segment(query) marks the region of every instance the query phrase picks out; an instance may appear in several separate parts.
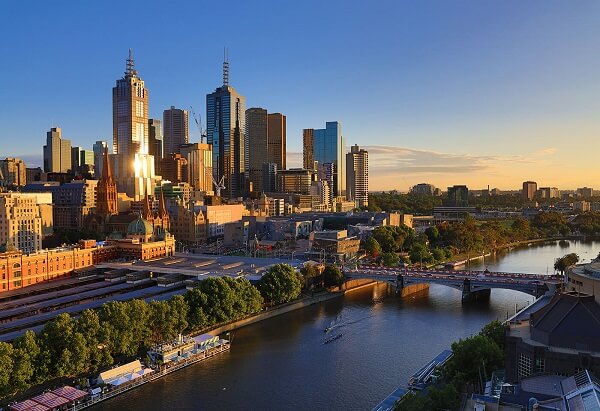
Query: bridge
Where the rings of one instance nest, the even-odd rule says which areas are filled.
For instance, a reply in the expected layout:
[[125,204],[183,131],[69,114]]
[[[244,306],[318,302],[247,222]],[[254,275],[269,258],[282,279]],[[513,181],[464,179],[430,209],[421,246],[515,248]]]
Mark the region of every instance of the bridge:
[[482,295],[489,295],[492,288],[500,288],[520,291],[539,298],[548,291],[552,291],[564,284],[564,277],[560,275],[547,275],[483,271],[466,271],[434,269],[397,268],[383,267],[372,265],[361,265],[356,270],[344,270],[344,276],[348,279],[370,279],[390,283],[396,286],[397,290],[401,291],[407,287],[417,284],[439,284],[455,288],[461,291],[463,301],[469,301]]

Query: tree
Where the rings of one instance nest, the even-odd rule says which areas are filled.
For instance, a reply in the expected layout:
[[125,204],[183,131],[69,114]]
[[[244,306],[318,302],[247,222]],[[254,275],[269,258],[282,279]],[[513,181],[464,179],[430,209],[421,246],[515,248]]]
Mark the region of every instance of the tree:
[[10,343],[0,342],[0,396],[4,396],[13,392],[14,392],[15,386],[14,388],[11,381],[11,377],[13,366],[13,347]]
[[398,250],[398,246],[395,240],[391,230],[388,226],[381,226],[377,227],[373,230],[372,237],[380,245],[382,252],[394,252]]
[[560,271],[563,275],[567,268],[568,268],[576,264],[579,260],[579,256],[575,253],[570,253],[556,260],[554,264],[554,269]]
[[394,253],[391,252],[387,253],[383,253],[382,258],[384,266],[389,267],[394,267],[398,266],[399,262],[399,257],[397,253]]
[[429,251],[426,245],[419,243],[414,243],[409,253],[411,261],[415,263],[428,263],[433,262],[433,257]]
[[304,282],[304,287],[308,289],[312,289],[316,285],[320,283],[322,284],[322,276],[316,264],[309,263],[305,263],[303,267],[300,270],[301,275],[303,276]]
[[208,325],[208,317],[204,310],[207,303],[207,296],[198,288],[193,288],[195,289],[189,290],[185,293],[184,298],[188,307],[188,323],[190,328],[194,330],[200,329]]
[[431,251],[432,257],[433,255],[434,260],[438,261],[442,261],[446,258],[446,254],[444,250],[439,248],[433,248]]
[[430,226],[432,227],[428,227],[425,231],[425,233],[430,243],[435,244],[437,244],[438,241],[440,236],[439,230],[434,226]]
[[326,266],[323,272],[324,285],[327,287],[340,286],[344,283],[344,277],[342,273],[339,268],[335,265],[330,264]]
[[495,342],[503,351],[504,349],[506,328],[504,324],[497,320],[494,320],[484,326],[480,334],[489,338]]
[[276,264],[269,269],[262,277],[258,286],[260,293],[266,302],[273,304],[280,304],[285,303],[297,298],[301,294],[302,282],[293,267],[287,264]]
[[479,334],[474,336],[454,342],[452,345],[453,357],[449,360],[445,369],[447,379],[460,387],[467,383],[479,384],[480,373],[485,370],[489,371],[503,367],[503,353],[501,349],[494,340],[484,335]]
[[378,257],[381,252],[381,247],[378,241],[372,236],[369,236],[365,242],[364,248],[367,253],[371,258],[375,258]]
[[40,350],[37,341],[37,337],[33,331],[28,330],[24,335],[13,342],[13,366],[11,378],[16,390],[21,391],[27,389],[34,381],[35,372],[38,365]]

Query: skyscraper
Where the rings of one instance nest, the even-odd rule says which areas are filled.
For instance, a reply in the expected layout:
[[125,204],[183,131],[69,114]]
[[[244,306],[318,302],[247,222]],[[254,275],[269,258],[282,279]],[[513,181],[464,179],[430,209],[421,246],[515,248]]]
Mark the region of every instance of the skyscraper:
[[314,159],[314,129],[303,129],[303,168],[309,170],[315,170]]
[[277,168],[281,170],[286,170],[286,116],[280,113],[270,113],[268,116],[268,163],[273,163],[277,164]]
[[0,186],[8,186],[12,185],[19,186],[24,186],[27,181],[26,175],[27,175],[26,169],[26,165],[22,159],[16,158],[5,158],[4,160],[0,160]]
[[[335,121],[333,122],[326,122],[326,129],[313,129],[313,159],[320,164],[329,163],[333,163],[333,181],[332,192],[334,197],[344,196],[346,189],[346,155],[345,140],[341,133],[341,123]],[[304,148],[310,150],[309,145]]]
[[107,147],[107,142],[99,140],[93,144],[92,148],[94,155],[94,174],[98,179],[100,175],[101,177],[102,172],[103,158],[105,151]]
[[213,173],[212,160],[212,147],[206,143],[193,143],[189,144],[185,144],[181,146],[181,155],[187,159],[187,177],[185,180],[197,190],[208,192],[213,191],[213,186],[212,179]]
[[523,181],[522,196],[525,201],[530,201],[534,199],[537,189],[537,183],[532,181],[525,181],[524,183]]
[[113,154],[111,160],[118,189],[138,201],[148,194],[152,194],[155,184],[154,177],[154,158],[149,154],[148,111],[148,91],[143,80],[139,77],[134,65],[131,49],[126,64],[126,70],[123,77],[117,80],[116,85],[113,89]]
[[268,162],[268,117],[267,110],[260,108],[249,108],[245,114],[245,134],[247,143],[247,167],[248,179],[252,184],[252,191],[256,192],[260,192],[264,191],[263,176],[263,164]]
[[164,127],[163,131],[164,135],[163,140],[163,144],[164,154],[167,155],[174,153],[180,153],[180,146],[188,143],[188,112],[185,110],[176,108],[172,106],[168,109],[163,111],[163,125]]
[[360,149],[358,145],[354,145],[346,157],[346,164],[347,170],[346,181],[347,185],[346,194],[348,200],[354,200],[359,207],[367,207],[368,205],[369,182],[368,167],[368,153],[365,149]]
[[223,85],[217,88],[214,92],[207,95],[207,138],[213,149],[213,171],[215,180],[219,181],[223,176],[226,189],[220,192],[225,196],[231,198],[242,196],[244,187],[245,155],[244,139],[245,129],[245,97],[241,96],[234,88],[229,85],[229,64],[226,58],[223,64]]
[[138,72],[134,67],[134,62],[131,49],[129,51],[129,57],[126,61],[126,70],[123,77],[117,80],[116,85],[113,89],[113,153],[127,155],[132,157],[137,153],[148,154],[148,91],[145,87],[144,81],[138,76]]
[[71,141],[62,138],[61,132],[61,128],[53,126],[47,134],[47,140],[46,144],[43,148],[44,168],[44,172],[66,173],[71,170]]
[[160,174],[160,163],[163,157],[163,142],[162,125],[160,120],[156,119],[149,119],[149,154],[154,156],[155,172],[156,174]]

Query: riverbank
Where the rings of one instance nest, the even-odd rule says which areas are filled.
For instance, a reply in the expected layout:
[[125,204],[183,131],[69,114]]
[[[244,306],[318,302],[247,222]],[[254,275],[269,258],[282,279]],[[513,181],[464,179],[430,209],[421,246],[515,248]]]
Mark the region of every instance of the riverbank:
[[343,290],[331,291],[325,291],[309,296],[291,302],[267,309],[261,313],[214,328],[205,332],[215,336],[241,328],[262,321],[297,310],[336,298],[340,297],[349,292],[361,289],[367,287],[373,287],[377,282],[372,280],[351,280],[344,286]]

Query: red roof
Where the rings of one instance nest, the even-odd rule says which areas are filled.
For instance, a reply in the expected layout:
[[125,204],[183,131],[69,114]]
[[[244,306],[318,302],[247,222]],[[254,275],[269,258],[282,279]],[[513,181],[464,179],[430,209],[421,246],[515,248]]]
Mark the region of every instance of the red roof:
[[30,399],[38,403],[51,409],[56,408],[69,403],[70,401],[65,398],[57,396],[57,395],[51,392],[46,392]]
[[[35,409],[33,408],[39,405],[39,404],[29,399],[9,406],[10,410],[17,411],[29,411]],[[44,407],[44,409],[48,409],[46,408]]]
[[58,388],[52,391],[56,395],[67,399],[70,401],[76,401],[87,396],[87,392],[80,390],[70,386],[63,386],[65,387]]

